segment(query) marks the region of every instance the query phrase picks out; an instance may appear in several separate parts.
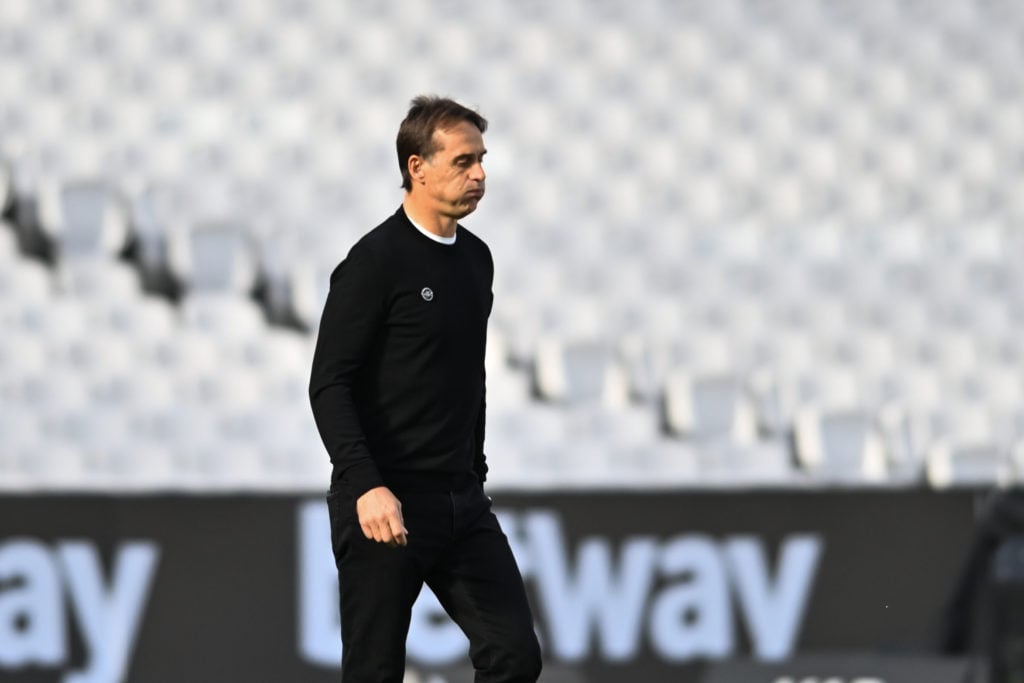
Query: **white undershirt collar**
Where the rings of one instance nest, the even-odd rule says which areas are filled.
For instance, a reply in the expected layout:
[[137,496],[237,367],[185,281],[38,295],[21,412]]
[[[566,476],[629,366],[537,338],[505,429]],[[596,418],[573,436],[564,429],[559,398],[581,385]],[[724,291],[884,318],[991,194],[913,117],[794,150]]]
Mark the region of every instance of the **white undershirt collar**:
[[407,215],[407,217],[411,224],[422,234],[435,242],[446,245],[452,245],[456,243],[457,233],[449,237],[440,236],[427,230],[421,226],[415,221]]

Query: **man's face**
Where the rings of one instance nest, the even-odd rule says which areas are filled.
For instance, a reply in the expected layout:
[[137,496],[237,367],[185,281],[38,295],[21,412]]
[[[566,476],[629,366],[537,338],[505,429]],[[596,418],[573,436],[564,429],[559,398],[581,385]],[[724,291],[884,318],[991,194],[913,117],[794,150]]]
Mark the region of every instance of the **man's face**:
[[442,215],[459,219],[473,212],[485,191],[485,173],[481,162],[486,152],[481,131],[468,121],[461,121],[452,127],[435,131],[434,139],[439,149],[423,162],[424,178],[424,189]]

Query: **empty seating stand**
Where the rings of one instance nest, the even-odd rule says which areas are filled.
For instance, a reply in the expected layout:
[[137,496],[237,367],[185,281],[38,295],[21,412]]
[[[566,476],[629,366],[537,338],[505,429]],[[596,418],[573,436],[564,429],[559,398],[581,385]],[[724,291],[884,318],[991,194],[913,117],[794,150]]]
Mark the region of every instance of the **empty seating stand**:
[[[94,433],[88,453],[43,428],[0,433],[0,478],[45,483],[175,481],[182,486],[278,485],[313,481],[326,456],[298,418],[308,354],[332,271],[354,241],[401,202],[392,138],[410,97],[426,89],[451,94],[488,116],[488,198],[464,223],[491,244],[496,270],[492,330],[503,349],[488,359],[495,457],[506,458],[510,486],[568,485],[588,462],[585,482],[685,483],[770,482],[985,486],[1020,480],[1023,309],[1021,164],[1020,39],[1024,5],[964,0],[938,3],[924,16],[914,3],[812,2],[761,6],[756,3],[483,3],[429,0],[415,10],[316,0],[304,3],[1,3],[0,212],[0,357],[5,407],[72,429],[96,400],[127,424]],[[239,427],[263,415],[268,432],[290,435],[255,451]],[[422,18],[440,12],[450,19],[443,30],[421,36]],[[129,368],[155,387],[148,401],[128,378]],[[175,410],[182,401],[205,402],[211,416]],[[63,374],[61,386],[38,355],[53,354]],[[152,468],[132,461],[132,446],[152,459]],[[31,448],[54,453],[29,466]],[[224,26],[238,27],[238,40],[225,40]],[[414,69],[382,68],[398,59]]]

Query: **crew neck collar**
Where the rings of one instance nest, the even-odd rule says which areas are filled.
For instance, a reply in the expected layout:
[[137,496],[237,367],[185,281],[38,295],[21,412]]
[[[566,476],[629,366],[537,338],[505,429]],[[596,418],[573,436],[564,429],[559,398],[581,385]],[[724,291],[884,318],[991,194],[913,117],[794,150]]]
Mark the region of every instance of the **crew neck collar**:
[[456,243],[457,233],[449,237],[440,236],[427,230],[410,217],[406,211],[406,217],[413,226],[415,228],[422,234],[433,241],[445,245],[453,245]]

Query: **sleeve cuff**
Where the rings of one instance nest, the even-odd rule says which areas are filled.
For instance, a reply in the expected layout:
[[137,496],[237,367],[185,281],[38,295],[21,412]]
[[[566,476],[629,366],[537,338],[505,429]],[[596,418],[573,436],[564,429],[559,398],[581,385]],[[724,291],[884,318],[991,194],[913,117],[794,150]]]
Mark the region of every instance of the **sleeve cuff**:
[[347,468],[344,473],[343,478],[349,482],[352,488],[354,494],[357,499],[371,489],[385,485],[375,464],[371,461],[366,461]]
[[474,465],[474,471],[481,484],[486,483],[487,473],[489,469],[486,463],[485,456],[481,456]]

